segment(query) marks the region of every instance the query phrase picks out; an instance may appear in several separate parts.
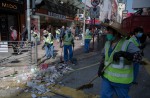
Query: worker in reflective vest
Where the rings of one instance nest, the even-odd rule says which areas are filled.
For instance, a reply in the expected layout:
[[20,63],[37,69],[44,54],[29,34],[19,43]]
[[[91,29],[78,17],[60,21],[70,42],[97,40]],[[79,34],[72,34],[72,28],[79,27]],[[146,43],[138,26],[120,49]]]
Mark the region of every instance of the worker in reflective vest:
[[54,59],[54,43],[53,45],[54,39],[54,35],[53,37],[52,33],[48,32],[50,40],[50,54],[53,59]]
[[44,40],[44,45],[46,57],[46,59],[50,59],[51,55],[50,53],[51,49],[50,51],[51,43],[51,39],[50,39],[48,31],[44,30],[43,33],[44,37],[42,38],[44,38],[43,42]]
[[[133,44],[139,48],[140,48],[141,53],[144,55],[143,52],[144,47],[145,47],[140,41],[140,37],[142,37],[143,33],[143,29],[140,27],[138,27],[133,30],[133,34],[130,38],[129,41],[133,43]],[[138,62],[134,63],[133,62],[134,68],[134,79],[133,84],[137,84],[137,81],[136,81],[139,70],[140,63],[136,63]]]
[[[72,47],[74,47],[74,39],[70,29],[68,27],[67,30],[66,30],[64,35],[63,36],[64,52],[64,61],[66,64],[71,63],[72,63],[73,51]],[[69,50],[69,54],[68,52]]]
[[91,28],[87,28],[86,31],[84,43],[84,51],[85,53],[89,53],[90,43],[90,42],[92,38],[92,34],[91,30],[93,30]]
[[60,36],[60,29],[57,29],[55,30],[56,34],[56,38],[57,42],[59,42]]
[[127,40],[123,37],[125,35],[121,29],[121,24],[117,22],[111,22],[113,23],[105,24],[107,23],[102,23],[102,25],[106,26],[106,34],[107,41],[105,44],[104,50],[102,52],[102,57],[99,68],[98,72],[98,76],[102,76],[101,93],[101,98],[112,98],[114,93],[116,93],[118,97],[119,98],[130,98],[128,94],[130,85],[133,81],[133,62],[140,62],[142,58],[139,48],[137,47],[132,43]]

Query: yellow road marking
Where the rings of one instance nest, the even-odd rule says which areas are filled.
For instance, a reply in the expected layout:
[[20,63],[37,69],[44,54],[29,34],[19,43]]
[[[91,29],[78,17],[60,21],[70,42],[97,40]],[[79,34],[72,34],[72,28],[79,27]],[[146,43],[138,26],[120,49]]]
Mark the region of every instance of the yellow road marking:
[[[50,96],[48,97],[56,95],[60,96],[63,95],[61,96],[66,96],[66,98],[69,98],[67,97],[72,98],[99,98],[99,96],[97,95],[85,93],[84,91],[74,89],[74,88],[67,87],[58,85],[54,86],[56,87],[51,88],[51,86],[47,87],[50,88],[51,91],[55,93],[48,92],[44,94],[40,95],[36,94],[37,97],[44,96]],[[33,93],[27,92],[29,93],[23,92],[17,95],[11,96],[10,98],[14,97],[15,98],[31,98],[31,94]]]
[[68,96],[72,98],[99,98],[99,96],[98,95],[88,94],[83,91],[74,89],[74,88],[67,87],[58,85],[55,86],[56,88],[52,90],[60,94],[62,94]]
[[76,71],[82,70],[87,68],[92,67],[99,64],[99,62],[98,61],[97,63],[84,67],[73,70]]

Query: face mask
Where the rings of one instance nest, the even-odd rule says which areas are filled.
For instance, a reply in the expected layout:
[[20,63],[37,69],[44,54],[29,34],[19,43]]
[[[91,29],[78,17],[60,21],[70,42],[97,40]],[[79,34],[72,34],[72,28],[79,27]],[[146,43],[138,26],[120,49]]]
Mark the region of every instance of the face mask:
[[107,34],[106,37],[108,41],[112,41],[116,38],[112,35],[114,34]]
[[137,35],[135,35],[139,38],[142,37],[143,33],[139,32],[141,33],[137,33]]

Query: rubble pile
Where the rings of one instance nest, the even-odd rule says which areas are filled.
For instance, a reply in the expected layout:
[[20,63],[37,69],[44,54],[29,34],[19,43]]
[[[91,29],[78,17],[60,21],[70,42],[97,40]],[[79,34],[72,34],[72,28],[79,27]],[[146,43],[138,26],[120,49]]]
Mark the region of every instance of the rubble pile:
[[[43,97],[41,97],[43,95],[46,93],[51,91],[50,88],[51,90],[50,86],[53,87],[50,85],[55,84],[53,85],[57,84],[56,81],[57,79],[61,77],[65,74],[73,71],[73,69],[64,64],[60,64],[56,66],[57,65],[53,65],[41,64],[40,67],[40,69],[36,71],[31,80],[27,82],[27,87],[29,87],[25,90],[24,91],[24,92],[28,92],[31,93],[32,98],[50,98],[45,96]],[[37,97],[39,95],[41,96],[39,97]]]

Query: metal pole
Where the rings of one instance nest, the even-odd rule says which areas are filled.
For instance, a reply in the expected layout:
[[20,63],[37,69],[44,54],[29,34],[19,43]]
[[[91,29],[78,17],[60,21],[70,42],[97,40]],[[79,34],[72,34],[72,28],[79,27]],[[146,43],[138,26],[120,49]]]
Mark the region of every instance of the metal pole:
[[35,63],[37,67],[38,58],[38,54],[37,43],[37,38],[35,38]]
[[93,52],[94,50],[94,41],[95,29],[95,19],[94,17],[94,21],[93,30]]
[[32,0],[32,8],[34,11],[35,7],[35,0]]
[[30,0],[27,0],[27,10],[26,14],[27,20],[27,24],[28,36],[28,40],[30,43],[31,39],[30,26],[30,11],[31,13],[30,4]]
[[84,45],[85,33],[85,17],[86,5],[86,0],[85,1],[84,7],[83,18],[84,23],[83,26],[83,39],[82,37],[83,41],[83,45]]
[[125,11],[127,7],[127,0],[125,2]]
[[26,0],[27,2],[27,8],[26,15],[27,21],[26,19],[27,23],[27,27],[28,33],[28,38],[29,44],[28,45],[29,51],[28,54],[29,52],[29,57],[30,65],[32,65],[32,45],[30,44],[32,44],[31,40],[31,36],[30,23],[30,11],[31,13],[30,4],[30,0]]

